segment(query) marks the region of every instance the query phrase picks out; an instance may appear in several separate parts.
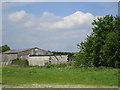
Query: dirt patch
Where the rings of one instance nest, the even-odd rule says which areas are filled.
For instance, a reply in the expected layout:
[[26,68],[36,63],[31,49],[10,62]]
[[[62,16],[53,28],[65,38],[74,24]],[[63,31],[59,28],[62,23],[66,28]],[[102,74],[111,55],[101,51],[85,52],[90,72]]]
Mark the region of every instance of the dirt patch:
[[16,86],[12,86],[4,85],[1,87],[5,88],[119,88],[116,86],[96,86],[82,85],[62,85],[58,84],[60,85],[56,84],[26,84],[24,85]]

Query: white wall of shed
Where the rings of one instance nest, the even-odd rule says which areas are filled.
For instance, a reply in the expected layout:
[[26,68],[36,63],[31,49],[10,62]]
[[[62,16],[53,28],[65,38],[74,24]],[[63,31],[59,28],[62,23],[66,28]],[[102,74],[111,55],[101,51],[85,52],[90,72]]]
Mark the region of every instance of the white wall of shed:
[[10,65],[12,61],[13,60],[17,58],[17,54],[1,54],[0,57],[0,65]]
[[33,66],[37,65],[40,66],[44,66],[46,64],[44,63],[49,63],[49,56],[33,56],[28,58],[29,65],[33,65]]
[[68,62],[68,55],[56,55],[54,56],[50,56],[50,58],[51,64],[55,64],[63,62]]

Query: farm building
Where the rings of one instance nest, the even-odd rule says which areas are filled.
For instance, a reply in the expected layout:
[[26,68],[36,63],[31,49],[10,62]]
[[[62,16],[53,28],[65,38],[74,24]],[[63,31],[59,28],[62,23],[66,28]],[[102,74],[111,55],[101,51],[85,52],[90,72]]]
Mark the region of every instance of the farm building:
[[54,54],[50,52],[42,49],[40,49],[36,47],[35,48],[23,49],[14,50],[10,50],[0,54],[0,64],[3,65],[10,65],[12,61],[13,60],[17,58],[26,59],[28,60],[30,66],[31,65],[36,65],[43,66],[43,65],[51,63],[51,64],[55,64],[61,62],[67,62],[68,60],[68,55],[52,55]]

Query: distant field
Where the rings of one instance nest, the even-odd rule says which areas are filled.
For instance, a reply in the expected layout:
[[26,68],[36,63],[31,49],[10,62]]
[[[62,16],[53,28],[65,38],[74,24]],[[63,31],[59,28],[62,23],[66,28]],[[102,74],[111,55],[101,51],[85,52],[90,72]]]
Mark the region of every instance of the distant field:
[[5,85],[10,86],[18,86],[28,84],[56,84],[73,85],[85,85],[102,86],[118,86],[118,69],[108,68],[103,67],[99,68],[93,68],[95,67],[87,68],[55,68],[37,67],[26,67],[12,66],[3,66],[2,69],[3,88]]

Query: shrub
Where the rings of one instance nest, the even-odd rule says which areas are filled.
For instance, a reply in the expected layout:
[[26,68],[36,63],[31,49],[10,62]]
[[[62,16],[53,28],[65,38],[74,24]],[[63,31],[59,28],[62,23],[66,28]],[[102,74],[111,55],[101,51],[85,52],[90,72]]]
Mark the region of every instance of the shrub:
[[47,68],[51,68],[55,66],[55,64],[48,64],[44,66]]
[[4,46],[0,46],[0,52],[4,52],[10,50],[10,47],[7,45],[2,45]]
[[12,65],[18,65],[24,67],[28,66],[29,65],[27,60],[26,59],[22,59],[19,58],[12,60]]
[[42,67],[51,68],[67,68],[74,67],[74,62],[60,62],[62,63],[54,64],[49,64]]
[[82,52],[78,53],[75,57],[75,62],[74,67],[84,67],[85,64],[83,63],[85,63],[84,58],[84,53],[80,53]]

